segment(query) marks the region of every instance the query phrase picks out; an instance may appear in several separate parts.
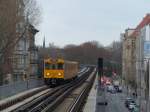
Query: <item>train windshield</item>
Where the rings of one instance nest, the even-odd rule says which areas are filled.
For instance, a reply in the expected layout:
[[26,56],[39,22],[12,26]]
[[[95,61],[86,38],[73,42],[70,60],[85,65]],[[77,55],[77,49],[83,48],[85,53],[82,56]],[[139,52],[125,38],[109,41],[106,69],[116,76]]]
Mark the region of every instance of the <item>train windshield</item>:
[[51,64],[49,63],[45,63],[45,69],[51,69]]
[[55,68],[56,70],[56,67],[54,63],[52,66],[53,71]]
[[[56,64],[45,63],[45,69],[52,69],[53,70],[57,69],[57,68]],[[59,65],[58,68],[59,69],[63,69],[63,65]]]
[[58,63],[58,69],[63,69],[63,63]]

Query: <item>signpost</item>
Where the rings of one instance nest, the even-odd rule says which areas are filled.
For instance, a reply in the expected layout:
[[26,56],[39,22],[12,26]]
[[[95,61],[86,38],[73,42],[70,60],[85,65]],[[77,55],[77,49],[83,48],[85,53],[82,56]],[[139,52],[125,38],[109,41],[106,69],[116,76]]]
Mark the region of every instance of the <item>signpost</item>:
[[145,41],[144,44],[144,56],[145,58],[149,58],[150,56],[150,41]]

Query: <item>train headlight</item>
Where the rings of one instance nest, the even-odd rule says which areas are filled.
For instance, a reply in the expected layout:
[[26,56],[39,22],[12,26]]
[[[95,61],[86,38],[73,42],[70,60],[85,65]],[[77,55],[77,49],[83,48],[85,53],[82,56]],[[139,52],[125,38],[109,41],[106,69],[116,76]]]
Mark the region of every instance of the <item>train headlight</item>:
[[49,74],[51,73],[47,73],[47,76],[51,75]]
[[63,74],[59,73],[57,74],[60,76]]

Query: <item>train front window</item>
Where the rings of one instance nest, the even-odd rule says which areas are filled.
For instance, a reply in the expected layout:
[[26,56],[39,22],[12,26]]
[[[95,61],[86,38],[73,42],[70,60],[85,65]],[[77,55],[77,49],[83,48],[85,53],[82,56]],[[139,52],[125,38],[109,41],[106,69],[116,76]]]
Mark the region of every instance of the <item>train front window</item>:
[[58,63],[58,69],[63,69],[63,63]]
[[52,66],[52,69],[56,69],[56,67],[54,63]]
[[45,63],[45,69],[51,69],[51,64],[49,63]]

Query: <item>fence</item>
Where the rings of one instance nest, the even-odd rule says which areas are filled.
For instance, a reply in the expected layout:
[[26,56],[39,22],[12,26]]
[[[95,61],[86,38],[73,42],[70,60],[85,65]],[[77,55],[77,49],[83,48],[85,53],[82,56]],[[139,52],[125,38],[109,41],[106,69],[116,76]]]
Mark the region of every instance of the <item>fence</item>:
[[44,84],[43,80],[39,79],[29,79],[31,80],[21,81],[16,82],[6,85],[0,86],[0,100],[5,98],[16,94],[20,92],[21,92],[34,88],[44,85]]

